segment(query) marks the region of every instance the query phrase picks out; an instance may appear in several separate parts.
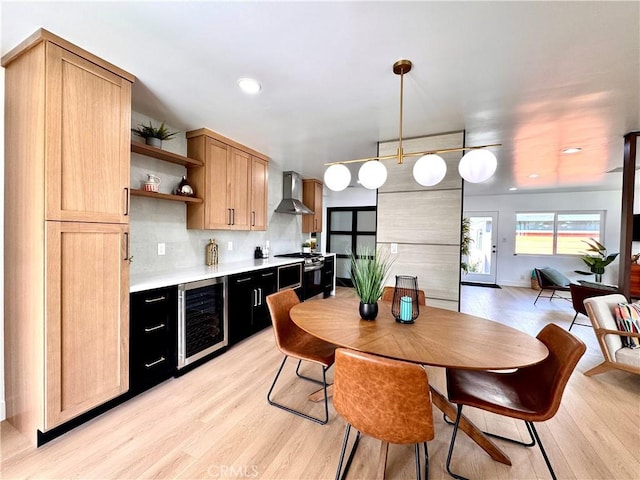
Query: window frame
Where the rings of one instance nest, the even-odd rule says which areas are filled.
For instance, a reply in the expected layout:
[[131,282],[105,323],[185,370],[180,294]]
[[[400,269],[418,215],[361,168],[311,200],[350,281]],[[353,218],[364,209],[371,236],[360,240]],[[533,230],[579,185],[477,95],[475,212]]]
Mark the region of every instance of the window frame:
[[[514,246],[514,255],[552,257],[552,256],[563,257],[574,257],[584,255],[584,252],[570,253],[557,253],[558,241],[558,215],[596,214],[600,216],[599,242],[602,243],[605,236],[606,210],[540,210],[539,209],[526,211],[515,211]],[[517,253],[516,246],[518,219],[518,214],[553,214],[553,241],[552,245],[553,249],[552,253],[547,254],[543,253]],[[585,249],[587,248],[585,244]]]

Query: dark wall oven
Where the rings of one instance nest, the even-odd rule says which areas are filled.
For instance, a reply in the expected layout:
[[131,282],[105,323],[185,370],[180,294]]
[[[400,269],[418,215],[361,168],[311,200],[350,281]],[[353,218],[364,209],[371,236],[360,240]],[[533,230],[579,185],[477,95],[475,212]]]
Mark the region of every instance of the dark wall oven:
[[323,269],[323,262],[316,262],[315,264],[305,265],[303,272],[303,299],[305,300],[315,296],[324,292]]
[[183,284],[179,284],[178,290],[178,370],[227,345],[228,341],[226,283],[226,276]]

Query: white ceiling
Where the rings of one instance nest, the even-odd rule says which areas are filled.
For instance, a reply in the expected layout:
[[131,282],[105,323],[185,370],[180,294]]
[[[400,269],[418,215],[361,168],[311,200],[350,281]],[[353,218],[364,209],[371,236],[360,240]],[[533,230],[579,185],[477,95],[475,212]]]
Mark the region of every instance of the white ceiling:
[[[519,187],[519,192],[617,188],[622,175],[606,171],[622,165],[623,134],[640,128],[640,2],[630,2],[249,2],[1,2],[2,55],[41,26],[137,76],[133,92],[133,109],[183,130],[207,127],[270,156],[281,167],[322,179],[325,162],[376,155],[376,142],[398,138],[399,78],[391,72],[394,60],[408,57],[415,66],[405,78],[404,137],[410,137],[466,129],[468,145],[497,143],[498,173],[487,183],[467,186],[467,193],[505,193],[510,186]],[[264,85],[259,96],[249,97],[238,91],[236,80],[244,75],[256,78]],[[576,155],[561,155],[560,149],[577,145],[584,150]]]

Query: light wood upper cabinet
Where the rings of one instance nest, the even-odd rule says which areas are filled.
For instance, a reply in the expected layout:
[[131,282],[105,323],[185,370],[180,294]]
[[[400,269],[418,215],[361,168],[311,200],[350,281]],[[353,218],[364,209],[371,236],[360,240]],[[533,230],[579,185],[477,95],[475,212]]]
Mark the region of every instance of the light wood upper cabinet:
[[129,328],[128,299],[129,293],[128,226],[120,224],[65,222],[47,222],[47,252],[46,279],[47,287],[46,370],[45,379],[46,411],[45,428],[50,429],[127,391],[128,387],[128,348]]
[[303,179],[303,204],[313,210],[315,214],[303,215],[302,218],[302,233],[321,232],[322,230],[323,214],[322,216],[323,204],[322,196],[323,194],[323,183],[316,179]]
[[45,98],[46,105],[45,128],[46,134],[47,220],[128,223],[128,194],[130,162],[131,82],[95,64],[52,43],[46,43],[46,69]]
[[206,129],[187,132],[188,146],[188,157],[203,161],[204,168],[192,170],[190,181],[196,191],[203,199],[203,204],[188,204],[187,209],[187,228],[194,229],[246,230],[266,230],[267,187],[267,179],[268,159],[259,153]]
[[268,162],[258,157],[252,157],[252,164],[251,173],[252,177],[251,194],[251,230],[267,230],[267,215],[268,193]]

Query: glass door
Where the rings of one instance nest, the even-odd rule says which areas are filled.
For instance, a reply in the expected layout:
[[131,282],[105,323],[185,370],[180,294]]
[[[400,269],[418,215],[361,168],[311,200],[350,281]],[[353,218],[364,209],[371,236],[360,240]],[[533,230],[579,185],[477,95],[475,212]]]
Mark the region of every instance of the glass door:
[[376,206],[369,207],[336,207],[327,209],[327,252],[336,253],[336,261],[335,268],[337,285],[352,287],[350,276],[350,253],[365,247],[375,251],[376,245]]
[[469,219],[469,235],[471,240],[469,246],[469,255],[463,256],[462,261],[466,263],[468,267],[468,273],[461,272],[461,280],[464,282],[496,284],[497,234],[497,228],[498,212],[464,212],[464,217]]

